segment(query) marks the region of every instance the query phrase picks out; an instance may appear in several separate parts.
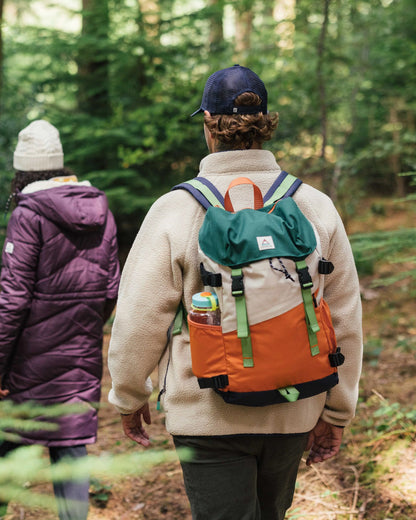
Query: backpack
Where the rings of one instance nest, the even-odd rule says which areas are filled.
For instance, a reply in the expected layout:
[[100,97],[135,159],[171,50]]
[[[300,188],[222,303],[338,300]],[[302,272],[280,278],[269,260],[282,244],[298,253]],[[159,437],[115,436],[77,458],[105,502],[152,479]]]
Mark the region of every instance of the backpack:
[[[334,265],[322,257],[319,237],[313,225],[303,214],[292,197],[302,181],[286,172],[281,172],[263,199],[260,189],[249,179],[240,176],[232,182],[223,197],[211,182],[201,176],[177,185],[172,189],[186,189],[207,210],[199,235],[200,275],[206,291],[216,292],[221,313],[221,326],[215,326],[195,323],[188,318],[193,373],[197,377],[200,389],[214,389],[227,403],[250,406],[263,406],[277,403],[292,402],[325,392],[338,383],[337,367],[343,363],[344,357],[337,346],[329,309],[323,298],[324,276],[333,272]],[[253,185],[254,207],[233,212],[230,192],[245,184]]]

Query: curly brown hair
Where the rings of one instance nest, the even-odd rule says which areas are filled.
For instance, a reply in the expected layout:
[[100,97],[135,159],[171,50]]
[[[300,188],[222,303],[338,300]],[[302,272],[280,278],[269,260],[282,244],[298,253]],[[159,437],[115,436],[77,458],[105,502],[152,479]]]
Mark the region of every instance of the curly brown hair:
[[[279,119],[278,113],[270,114],[264,114],[260,112],[256,114],[218,115],[204,116],[204,121],[208,129],[216,143],[216,149],[219,151],[245,149],[250,149],[256,143],[261,145],[265,141],[270,140],[274,131],[277,127]],[[261,106],[261,100],[259,96],[251,92],[246,92],[239,95],[235,101],[235,106]]]
[[18,193],[22,191],[27,185],[37,181],[50,179],[54,177],[66,176],[70,176],[74,175],[74,172],[68,168],[64,168],[57,170],[35,171],[16,171],[11,183],[11,193],[7,201],[5,211],[8,211],[12,202],[16,204]]
[[34,182],[42,180],[47,180],[53,178],[53,177],[70,176],[74,175],[73,171],[68,168],[64,168],[57,170],[35,171],[16,171],[13,179],[11,184],[12,194],[23,190],[24,187]]

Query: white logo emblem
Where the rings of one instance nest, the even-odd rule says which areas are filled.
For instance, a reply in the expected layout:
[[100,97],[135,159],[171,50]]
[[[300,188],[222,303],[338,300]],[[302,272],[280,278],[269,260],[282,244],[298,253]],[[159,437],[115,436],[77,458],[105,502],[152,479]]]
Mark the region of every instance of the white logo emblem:
[[13,254],[14,248],[14,244],[11,242],[7,242],[6,246],[5,247],[5,252],[11,254]]
[[275,249],[275,247],[272,236],[260,236],[255,238],[257,238],[258,247],[260,251],[266,250]]

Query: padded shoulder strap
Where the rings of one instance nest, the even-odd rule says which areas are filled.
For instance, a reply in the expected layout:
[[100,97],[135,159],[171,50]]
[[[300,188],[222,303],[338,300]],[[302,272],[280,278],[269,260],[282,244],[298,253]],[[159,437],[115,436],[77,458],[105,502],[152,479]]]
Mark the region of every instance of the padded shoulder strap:
[[293,195],[302,183],[302,181],[294,176],[285,171],[282,171],[278,178],[274,182],[266,194],[264,198],[264,205],[266,206],[274,203],[278,200],[289,197],[293,196]]
[[[212,206],[224,207],[224,198],[215,186],[207,179],[203,177],[195,177],[195,178],[176,185],[171,190],[183,189],[187,191],[206,209]],[[291,197],[302,183],[302,181],[283,170],[269,189],[264,198],[264,206],[270,205],[283,198]]]
[[195,178],[184,182],[173,187],[172,190],[183,189],[187,191],[194,196],[195,199],[207,210],[210,206],[215,206],[224,207],[224,198],[215,186],[208,180],[202,177],[197,177]]

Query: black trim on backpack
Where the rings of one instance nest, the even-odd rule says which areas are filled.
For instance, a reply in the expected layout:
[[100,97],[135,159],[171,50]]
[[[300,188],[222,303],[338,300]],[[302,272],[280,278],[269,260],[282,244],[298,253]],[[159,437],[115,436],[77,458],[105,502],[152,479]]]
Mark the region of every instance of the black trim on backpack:
[[209,388],[218,389],[225,388],[229,383],[228,375],[224,374],[222,374],[209,378],[198,378],[198,383],[200,388],[202,389]]
[[[218,389],[214,389],[227,403],[232,404],[254,407],[258,407],[288,402],[278,389],[260,392],[238,392],[222,391]],[[339,383],[338,372],[336,372],[326,377],[319,380],[293,385],[300,393],[298,400],[310,397],[327,391]]]

